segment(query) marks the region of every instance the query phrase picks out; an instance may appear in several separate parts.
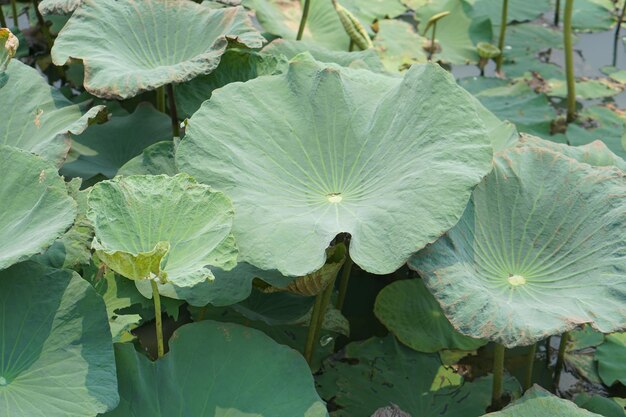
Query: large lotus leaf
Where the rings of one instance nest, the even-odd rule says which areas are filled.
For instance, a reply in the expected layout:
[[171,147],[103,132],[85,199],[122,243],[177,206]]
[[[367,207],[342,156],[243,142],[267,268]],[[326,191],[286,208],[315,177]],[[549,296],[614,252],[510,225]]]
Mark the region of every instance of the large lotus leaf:
[[584,322],[603,332],[611,332],[626,327],[626,292],[623,236],[626,208],[624,172],[614,167],[593,167],[542,148],[516,147],[499,154],[492,173],[478,186],[459,224],[433,245],[415,255],[409,262],[410,267],[419,271],[454,326],[466,335],[486,338],[510,347],[531,344],[548,336],[565,332]]
[[471,5],[465,0],[448,0],[435,2],[416,10],[416,17],[420,22],[419,26],[420,34],[430,39],[431,29],[424,33],[429,19],[436,14],[445,11],[451,13],[437,22],[436,39],[442,49],[434,54],[433,59],[460,65],[478,62],[479,58],[475,44],[481,41],[490,42],[492,37],[491,26],[488,20],[474,21],[471,16],[473,12]]
[[39,11],[44,15],[62,15],[69,14],[75,11],[83,2],[83,0],[41,0],[39,3]]
[[203,321],[198,323],[188,324],[177,330],[170,340],[170,353],[156,362],[152,362],[130,344],[116,344],[116,360],[119,371],[119,380],[121,403],[117,409],[104,415],[108,417],[163,417],[180,416],[207,417],[324,417],[328,415],[324,404],[317,395],[308,365],[298,353],[290,348],[278,344],[259,331],[235,324]]
[[368,69],[375,72],[383,72],[384,68],[382,63],[377,54],[371,48],[363,51],[355,51],[351,52],[330,50],[313,42],[307,41],[298,41],[287,39],[276,39],[262,50],[273,55],[283,55],[290,59],[303,52],[308,52],[318,61],[329,63],[335,63],[346,67]]
[[209,74],[197,77],[189,82],[177,86],[174,91],[178,108],[183,116],[189,117],[198,110],[203,102],[211,97],[212,91],[233,82],[246,81],[264,75],[278,74],[287,68],[287,62],[285,58],[243,49],[229,49],[223,56],[217,68]]
[[593,413],[578,407],[573,402],[559,398],[547,392],[540,387],[536,385],[529,389],[520,400],[511,404],[501,411],[484,415],[483,417],[517,417],[521,416],[528,417],[602,417],[601,415]]
[[[507,16],[507,22],[520,22],[533,20],[550,10],[550,0],[526,0],[524,1],[510,1],[508,5]],[[489,17],[493,25],[500,26],[503,0],[471,0],[474,6],[474,13],[476,16],[481,15],[485,15]]]
[[[218,268],[211,268],[214,279],[210,281],[203,281],[191,287],[181,287],[170,284],[159,284],[159,290],[160,294],[177,299],[183,299],[193,306],[203,306],[210,304],[217,306],[228,306],[239,302],[247,298],[251,292],[253,279],[258,278],[273,286],[283,288],[295,279],[294,277],[285,277],[277,271],[264,271],[252,265],[245,263],[240,263],[235,267],[228,271]],[[148,298],[151,293],[151,283],[140,281],[136,283],[138,290]]]
[[626,333],[614,333],[606,336],[604,343],[600,345],[597,349],[595,358],[598,363],[598,372],[603,382],[609,387],[617,382],[626,385]]
[[70,177],[79,177],[86,179],[99,175],[109,178],[113,178],[120,167],[133,158],[141,154],[145,148],[159,141],[170,139],[172,135],[171,120],[168,116],[156,110],[150,104],[141,104],[131,115],[120,117],[113,116],[107,123],[92,127],[86,132],[74,138],[71,150],[66,161],[60,171],[62,175]]
[[[594,31],[605,31],[614,26],[617,21],[617,13],[614,12],[616,6],[614,2],[610,0],[576,0],[572,15],[572,23],[574,30],[587,32]],[[561,7],[561,22],[563,19],[564,7]]]
[[427,61],[427,56],[426,52],[422,47],[427,39],[418,34],[410,23],[400,20],[382,20],[378,22],[379,30],[374,40],[374,48],[380,55],[382,61],[388,71],[398,71],[406,69],[415,63],[423,63]]
[[205,185],[196,183],[194,179],[183,173],[172,177],[164,175],[119,177],[96,184],[90,192],[88,217],[94,225],[96,238],[93,244],[97,254],[109,267],[127,278],[138,280],[158,276],[163,283],[168,282],[180,287],[190,287],[214,277],[209,266],[232,268],[236,263],[237,250],[230,233],[233,215],[232,205],[227,197]]
[[175,145],[173,141],[170,140],[158,142],[145,148],[141,154],[133,158],[123,165],[118,171],[118,175],[122,175],[126,176],[133,175],[152,175],[165,174],[171,176],[177,175],[178,171],[175,165],[174,157],[175,153]]
[[97,116],[100,112],[104,110],[104,106],[95,106],[88,110],[85,105],[74,105],[57,90],[49,86],[46,80],[34,69],[16,60],[12,60],[9,64],[7,71],[8,81],[0,90],[1,99],[0,104],[0,143],[24,149],[38,154],[55,163],[60,163],[66,156],[70,146],[70,134],[80,134],[87,128],[89,121]]
[[408,8],[399,0],[341,0],[340,4],[352,12],[359,20],[368,25],[372,24],[375,20],[379,20],[385,18],[394,18],[404,13]]
[[588,394],[583,392],[576,396],[574,400],[575,404],[582,408],[605,417],[626,417],[626,410],[623,405],[620,405],[619,401],[624,399],[618,398],[609,398],[596,394]]
[[602,106],[590,106],[584,108],[579,114],[576,122],[569,124],[566,132],[566,136],[570,145],[582,145],[590,143],[596,140],[604,142],[610,150],[622,158],[626,158],[626,116],[619,110]]
[[293,60],[286,74],[229,85],[217,91],[189,121],[186,134],[177,151],[176,161],[181,170],[228,193],[235,205],[236,215],[233,229],[243,260],[266,270],[277,269],[286,275],[301,276],[317,270],[324,264],[326,248],[339,232],[352,234],[350,253],[355,263],[371,273],[391,273],[402,265],[411,251],[433,241],[457,221],[475,184],[490,170],[492,153],[483,122],[478,117],[473,98],[455,84],[449,74],[436,65],[413,66],[403,79],[316,62],[305,54]]
[[77,213],[76,204],[68,194],[63,179],[57,175],[56,168],[47,161],[25,151],[0,144],[0,168],[4,174],[0,187],[0,270],[8,267],[46,249],[72,225]]
[[[622,92],[621,86],[606,79],[591,79],[576,81],[575,84],[576,98],[584,100],[597,99],[614,96]],[[548,79],[545,84],[546,93],[550,96],[565,98],[567,97],[567,89],[565,80],[557,79]]]
[[[557,29],[547,26],[540,25],[532,23],[522,23],[524,24],[511,25],[507,27],[506,38],[506,56],[507,60],[516,59],[532,59],[534,55],[543,50],[550,48],[558,49],[563,47],[562,33]],[[501,3],[503,0],[497,0]],[[523,5],[523,3],[515,3]],[[512,2],[509,4],[516,4]],[[574,43],[576,39],[574,36]]]
[[0,272],[0,304],[2,311],[0,330],[2,345],[0,352],[0,408],[4,416],[53,417],[92,417],[115,407],[118,401],[115,366],[104,303],[89,284],[73,272],[48,268],[35,262],[24,262]]
[[85,89],[98,97],[123,99],[132,97],[141,92],[155,89],[168,83],[181,83],[211,72],[216,68],[230,41],[256,49],[262,45],[264,39],[254,28],[244,9],[240,7],[219,9],[212,9],[188,0],[145,0],[138,2],[131,0],[84,0],[82,6],[76,10],[57,38],[52,49],[52,60],[57,65],[65,65],[71,58],[82,59],[85,69]]
[[19,40],[9,29],[5,28],[0,28],[0,88],[6,84],[8,77],[5,72],[11,59],[16,55],[19,45]]
[[378,319],[404,344],[420,352],[436,352],[443,349],[462,350],[475,350],[488,342],[479,339],[475,339],[462,335],[456,331],[445,316],[439,305],[420,279],[398,281],[385,287],[377,297],[374,311]]
[[[438,355],[416,352],[398,343],[392,336],[382,339],[374,338],[361,342],[352,343],[347,346],[345,357],[337,361],[329,360],[325,362],[324,373],[316,379],[322,396],[332,400],[339,408],[331,414],[335,417],[353,417],[370,416],[379,408],[394,404],[411,416],[424,417],[476,417],[482,415],[491,401],[492,376],[488,376],[469,382],[451,368],[442,365]],[[515,397],[519,396],[519,385],[515,379],[507,376],[505,380],[505,390]]]

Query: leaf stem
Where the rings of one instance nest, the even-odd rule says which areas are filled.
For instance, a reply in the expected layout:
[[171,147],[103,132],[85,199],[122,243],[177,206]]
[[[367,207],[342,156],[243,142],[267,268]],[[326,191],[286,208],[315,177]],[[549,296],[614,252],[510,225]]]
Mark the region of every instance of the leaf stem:
[[347,251],[345,261],[343,266],[342,273],[339,283],[339,289],[336,307],[339,311],[342,311],[345,301],[350,276],[353,265],[353,262],[348,252]]
[[156,106],[157,110],[163,113],[165,113],[165,88],[166,87],[162,86],[156,89]]
[[532,386],[533,378],[533,372],[534,366],[537,347],[537,342],[530,347],[527,357],[526,366],[526,370],[524,384],[524,391],[528,390]]
[[316,296],[315,303],[313,309],[309,326],[305,348],[304,356],[310,367],[312,364],[313,358],[320,335],[326,311],[330,302],[330,301],[334,287],[335,279],[333,279],[321,293]]
[[296,40],[301,40],[303,35],[303,34],[306,24],[309,12],[311,0],[305,0],[303,11],[297,35]]
[[556,0],[555,12],[554,19],[554,26],[557,26],[557,28],[559,24],[560,12],[560,0]]
[[558,354],[554,372],[554,387],[555,391],[557,390],[559,385],[564,363],[564,358],[567,345],[569,338],[569,334],[570,333],[566,332],[562,334],[559,346]]
[[52,48],[54,41],[50,32],[50,29],[38,8],[38,0],[32,0],[33,5],[38,23],[41,28],[41,31],[46,41],[49,51]]
[[172,84],[168,84],[166,87],[167,91],[168,103],[172,126],[173,136],[178,138],[180,135],[180,127],[177,113],[177,109],[174,92],[174,88]]
[[617,51],[618,47],[619,35],[623,21],[626,10],[626,3],[625,3],[620,12],[616,27],[614,38],[613,49],[613,53],[612,66],[616,67],[617,61]]
[[494,351],[493,374],[492,402],[491,406],[493,411],[501,409],[501,400],[503,388],[504,363],[505,351],[505,347],[500,344],[496,344]]
[[6,28],[7,26],[6,20],[2,7],[0,7],[0,27],[2,27]]
[[156,331],[157,344],[158,354],[158,358],[161,358],[164,354],[164,343],[163,339],[162,318],[161,305],[157,282],[155,280],[151,280],[152,289],[154,304],[155,311]]
[[508,18],[508,0],[503,0],[502,7],[499,38],[498,41],[498,47],[500,51],[500,55],[496,59],[496,72],[501,73],[502,66],[503,62],[505,43],[506,29]]
[[15,29],[19,29],[19,25],[17,9],[16,0],[11,0],[12,15]]
[[430,49],[429,47],[428,61],[431,61],[435,50],[436,48],[435,39],[436,31],[437,21],[434,21],[432,27],[433,25],[432,31]]
[[570,123],[576,119],[576,102],[575,83],[574,72],[573,55],[572,32],[572,17],[574,0],[566,0],[564,14],[564,21],[563,34],[565,54],[566,77],[567,85],[567,122]]

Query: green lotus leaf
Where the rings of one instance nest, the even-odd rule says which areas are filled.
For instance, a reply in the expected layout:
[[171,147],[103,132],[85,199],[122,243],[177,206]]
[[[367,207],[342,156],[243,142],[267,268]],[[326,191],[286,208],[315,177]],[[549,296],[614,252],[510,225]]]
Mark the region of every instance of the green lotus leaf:
[[201,417],[246,417],[250,416],[269,417],[324,417],[328,415],[324,404],[316,393],[308,365],[298,353],[287,347],[276,343],[259,331],[235,324],[204,321],[186,325],[176,331],[170,340],[170,352],[157,362],[152,362],[130,344],[116,344],[116,353],[121,401],[117,409],[103,416],[110,417],[167,417],[178,415]]
[[56,168],[47,161],[25,151],[0,144],[0,167],[5,174],[0,189],[0,270],[8,267],[46,249],[72,225],[77,213],[76,204],[68,194],[63,179],[57,175]]
[[569,369],[573,370],[578,377],[594,384],[602,385],[602,382],[597,371],[597,366],[594,360],[595,347],[604,342],[604,334],[593,330],[590,326],[586,325],[581,328],[569,332],[564,358],[565,363]]
[[233,82],[250,80],[259,76],[277,74],[286,69],[287,65],[285,58],[243,49],[229,49],[224,54],[217,68],[209,74],[197,77],[189,82],[176,86],[175,93],[177,105],[182,115],[189,117],[198,110],[203,102],[211,97],[212,91]]
[[475,350],[487,343],[486,341],[471,338],[458,333],[446,318],[438,303],[428,291],[420,279],[411,279],[398,281],[385,287],[377,296],[374,311],[378,319],[404,344],[418,351],[430,353],[445,349],[464,350]]
[[600,345],[597,349],[595,358],[598,363],[598,372],[603,382],[609,387],[617,382],[626,385],[626,365],[624,361],[626,357],[626,332],[613,334],[606,335],[604,343]]
[[625,408],[612,398],[603,397],[603,396],[595,394],[588,394],[583,392],[576,396],[574,400],[575,404],[582,408],[605,417],[626,417],[626,412]]
[[[303,296],[286,292],[265,293],[255,288],[246,299],[238,303],[231,306],[234,311],[251,320],[261,321],[270,325],[301,324],[308,327],[311,319],[311,312],[314,302],[314,297]],[[325,325],[324,329],[329,329]]]
[[91,119],[95,118],[104,110],[104,106],[95,106],[88,110],[86,105],[74,105],[57,90],[49,86],[46,80],[34,69],[16,60],[12,60],[9,64],[6,73],[8,81],[0,90],[2,97],[0,101],[0,143],[24,149],[40,155],[55,163],[60,163],[66,156],[70,146],[70,134],[80,134],[86,129]]
[[379,54],[384,65],[387,70],[392,72],[406,69],[415,63],[423,63],[427,61],[426,51],[421,47],[427,39],[419,35],[410,23],[400,20],[382,20],[378,22],[379,30],[374,40],[374,48]]
[[[574,29],[578,31],[586,32],[605,31],[613,27],[617,21],[616,13],[614,13],[615,5],[611,0],[576,0],[572,15],[572,24]],[[564,7],[561,6],[561,22],[563,18]]]
[[92,417],[115,407],[119,399],[117,391],[115,363],[104,304],[90,285],[73,272],[49,268],[35,262],[23,262],[0,272],[0,303],[3,313],[0,328],[3,348],[0,352],[0,408],[5,416],[54,417]]
[[[580,80],[575,82],[576,97],[582,100],[597,99],[614,96],[622,92],[622,88],[620,86],[605,79],[590,79],[588,80]],[[557,79],[551,79],[546,81],[546,91],[549,96],[559,97],[563,98],[567,97],[567,89],[565,80]]]
[[[391,335],[383,339],[374,338],[361,342],[355,342],[347,345],[345,357],[338,360],[326,360],[323,372],[316,380],[323,398],[332,399],[338,409],[332,413],[332,417],[348,417],[371,416],[377,409],[394,404],[411,416],[428,417],[476,417],[482,415],[491,401],[491,375],[468,382],[451,368],[442,365],[438,355],[417,352],[401,345]],[[505,391],[515,397],[519,396],[520,386],[514,378],[507,376],[505,380]]]
[[406,12],[407,8],[400,0],[369,0],[365,1],[361,0],[342,0],[340,3],[366,25],[372,24],[375,20],[379,20],[385,18],[394,18]]
[[602,106],[587,106],[579,114],[576,122],[569,124],[566,133],[567,140],[572,145],[582,145],[590,143],[597,140],[604,142],[610,150],[622,158],[626,158],[626,117],[621,111]]
[[85,69],[84,89],[98,97],[124,99],[132,97],[143,91],[153,90],[165,84],[186,82],[200,75],[208,74],[216,68],[229,43],[234,42],[253,48],[261,47],[264,39],[254,28],[244,9],[240,7],[219,9],[212,9],[188,0],[145,0],[138,3],[132,0],[84,0],[82,6],[76,10],[56,40],[52,49],[52,61],[57,65],[65,65],[71,58],[82,59]]
[[495,341],[509,347],[531,344],[548,336],[565,332],[585,322],[602,332],[611,332],[626,327],[625,302],[626,293],[623,234],[626,211],[624,172],[614,167],[593,167],[544,148],[516,147],[500,153],[495,160],[494,169],[474,191],[472,199],[459,223],[443,238],[411,258],[409,266],[418,271],[454,326],[464,334]]
[[[512,1],[508,3],[507,18],[507,22],[523,22],[535,19],[551,9],[550,0],[526,0],[523,2]],[[500,26],[503,0],[472,0],[474,11],[474,15],[487,15],[494,26]]]
[[135,280],[148,279],[156,275],[162,283],[169,282],[179,287],[190,287],[214,277],[209,266],[231,269],[235,264],[237,251],[230,233],[233,215],[232,205],[227,197],[205,185],[196,183],[194,179],[184,174],[179,174],[171,178],[165,175],[120,177],[96,184],[88,195],[89,208],[88,215],[94,226],[96,236],[93,246],[97,254],[107,266],[125,277]]
[[521,416],[528,417],[603,417],[598,414],[593,413],[578,407],[573,402],[559,398],[549,393],[539,386],[536,385],[526,392],[522,398],[506,407],[502,411],[486,414],[482,417],[517,417]]
[[604,74],[608,75],[610,79],[623,85],[625,85],[626,83],[626,70],[615,68],[617,67],[606,66],[608,67],[602,67],[601,70]]
[[171,176],[175,176],[178,172],[174,160],[175,146],[173,141],[169,140],[155,143],[145,148],[141,154],[133,158],[127,162],[119,169],[117,173],[124,176],[135,175],[152,175],[165,174]]
[[75,11],[83,2],[83,0],[41,0],[39,3],[39,11],[44,15],[64,15],[69,14]]
[[8,77],[5,72],[11,59],[16,55],[19,44],[19,40],[9,29],[0,27],[0,88],[6,84]]
[[97,175],[101,175],[107,178],[113,178],[120,167],[133,158],[141,154],[145,148],[159,141],[171,139],[172,134],[170,117],[156,110],[150,104],[144,103],[137,107],[131,115],[120,117],[113,116],[108,122],[94,127],[74,139],[71,150],[66,161],[60,171],[64,176],[89,179]]
[[375,51],[369,49],[361,51],[355,51],[351,52],[330,50],[313,42],[307,41],[298,41],[287,39],[276,39],[264,48],[263,52],[275,55],[283,55],[290,59],[303,52],[309,52],[316,60],[327,63],[335,63],[346,67],[366,69],[376,72],[384,72],[384,68],[382,63]]
[[186,134],[177,151],[176,162],[182,171],[229,194],[237,211],[233,229],[243,260],[266,270],[275,269],[286,275],[302,276],[319,269],[325,263],[325,250],[338,233],[345,232],[352,234],[350,253],[355,263],[371,273],[390,273],[399,268],[411,252],[434,240],[457,221],[475,184],[491,169],[492,152],[484,124],[477,116],[474,99],[455,84],[449,74],[436,65],[412,66],[403,79],[316,62],[305,53],[292,61],[287,73],[229,85],[217,91],[189,121]]
[[[506,56],[507,60],[516,59],[533,59],[538,52],[551,48],[558,49],[563,49],[563,41],[561,31],[551,27],[530,23],[525,23],[507,26],[506,37]],[[576,42],[576,37],[574,36],[572,41]],[[497,0],[501,3],[503,1]]]

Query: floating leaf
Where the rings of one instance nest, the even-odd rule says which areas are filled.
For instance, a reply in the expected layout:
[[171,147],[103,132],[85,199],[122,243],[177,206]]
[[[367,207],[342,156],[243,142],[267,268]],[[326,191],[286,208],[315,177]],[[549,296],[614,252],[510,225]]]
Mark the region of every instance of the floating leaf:
[[[509,1],[507,12],[507,23],[528,21],[533,20],[550,10],[550,0],[525,0],[524,2],[514,1]],[[474,14],[477,16],[484,15],[488,16],[494,26],[500,26],[503,3],[503,0],[473,0]],[[513,25],[507,27],[507,31],[511,28],[518,25]]]
[[592,412],[597,413],[604,417],[626,417],[626,410],[612,398],[608,398],[595,394],[588,394],[583,392],[576,396],[574,400],[575,404],[582,408]]
[[575,123],[569,124],[566,132],[566,136],[569,143],[573,145],[582,145],[590,143],[597,140],[604,142],[610,150],[622,158],[626,158],[626,116],[619,110],[612,108],[601,106],[590,106],[583,109],[579,114]]
[[76,203],[68,195],[63,179],[58,176],[56,169],[52,164],[34,155],[16,148],[0,145],[0,168],[4,174],[0,189],[0,270],[8,267],[46,249],[72,225],[77,214]]
[[235,264],[237,252],[230,232],[233,214],[231,202],[225,196],[183,174],[172,177],[163,175],[119,177],[96,184],[89,194],[89,209],[88,216],[94,225],[96,237],[93,244],[97,254],[109,267],[125,277],[136,280],[148,279],[157,275],[162,283],[169,282],[179,287],[190,287],[213,278],[210,266],[231,269]]
[[[622,92],[620,86],[603,79],[591,79],[589,80],[582,80],[576,81],[575,85],[576,97],[582,100],[597,99],[614,96]],[[548,95],[563,98],[567,97],[567,91],[566,82],[563,80],[556,79],[546,80],[546,91]]]
[[234,42],[253,48],[261,47],[264,39],[254,28],[244,9],[240,7],[219,9],[212,9],[187,0],[145,0],[138,2],[131,0],[83,0],[82,6],[76,10],[56,40],[52,49],[52,60],[57,65],[65,65],[71,58],[82,59],[85,69],[84,88],[97,97],[125,99],[170,83],[181,83],[211,72],[216,68],[229,43]]
[[605,333],[625,327],[626,308],[623,302],[626,293],[623,236],[626,208],[624,172],[614,167],[594,167],[542,148],[517,147],[501,152],[494,161],[494,169],[474,191],[472,199],[459,223],[446,236],[413,257],[409,262],[410,267],[419,271],[454,326],[466,335],[492,340],[510,347],[531,344],[548,336],[565,332],[584,322]]
[[[317,395],[309,369],[301,355],[289,348],[276,343],[259,331],[235,324],[205,321],[186,325],[176,331],[170,340],[170,353],[156,362],[152,362],[130,344],[116,344],[116,360],[118,368],[121,403],[117,409],[103,416],[110,417],[169,417],[175,415],[182,415],[198,417],[245,417],[249,416],[270,417],[324,417],[328,415],[324,404]],[[285,381],[285,375],[289,375],[289,382]]]
[[379,31],[374,41],[374,47],[381,57],[381,59],[387,70],[393,72],[408,69],[413,63],[423,63],[427,61],[426,53],[421,47],[427,39],[418,34],[410,23],[399,20],[382,20],[378,22],[379,27]]
[[625,361],[626,355],[626,332],[605,335],[605,341],[597,349],[595,358],[598,363],[598,372],[603,382],[609,387],[617,382],[626,385],[626,365]]
[[126,176],[133,175],[152,175],[165,174],[171,176],[175,176],[178,172],[174,160],[175,146],[173,141],[169,140],[155,143],[144,149],[141,155],[139,155],[125,163],[118,171],[118,175],[122,175]]
[[104,304],[92,287],[75,273],[65,270],[57,270],[32,262],[24,262],[0,272],[0,303],[3,307],[3,318],[0,322],[3,348],[0,352],[0,408],[5,416],[92,417],[115,407],[119,399],[117,392],[116,371]]
[[104,110],[104,106],[95,106],[88,110],[86,105],[74,105],[57,90],[49,86],[46,80],[34,69],[14,59],[9,65],[6,74],[9,80],[0,90],[2,97],[0,101],[0,113],[3,117],[0,121],[0,143],[24,149],[38,154],[55,163],[60,163],[66,156],[70,146],[70,134],[80,134],[86,129],[91,119],[97,117],[100,112]]
[[286,275],[301,276],[317,270],[324,264],[326,248],[338,233],[346,232],[352,235],[350,253],[355,263],[371,273],[389,273],[399,268],[411,252],[434,240],[457,221],[475,184],[491,169],[492,152],[483,122],[477,117],[475,100],[455,84],[449,74],[436,65],[413,66],[403,79],[321,63],[303,55],[292,61],[286,74],[229,85],[216,92],[189,121],[186,134],[178,149],[176,159],[181,170],[228,193],[233,200],[236,211],[234,230],[242,259],[264,269],[277,269]]
[[453,327],[445,316],[438,303],[428,291],[420,279],[412,279],[398,281],[385,287],[377,297],[374,311],[378,319],[404,344],[420,352],[436,352],[444,349],[469,350],[475,350],[487,343],[486,341],[471,338],[458,333]]
[[[613,27],[617,21],[617,17],[614,11],[616,4],[610,0],[576,0],[572,15],[572,23],[574,30],[586,32],[605,31]],[[563,18],[564,8],[561,6],[561,22]]]

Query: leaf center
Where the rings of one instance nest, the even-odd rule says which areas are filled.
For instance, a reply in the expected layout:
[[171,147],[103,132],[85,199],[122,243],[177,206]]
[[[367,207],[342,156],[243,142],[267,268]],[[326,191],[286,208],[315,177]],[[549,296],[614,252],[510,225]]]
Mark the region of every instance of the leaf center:
[[510,285],[514,286],[518,286],[522,285],[526,283],[526,280],[524,276],[518,275],[509,274],[508,281]]
[[342,198],[341,193],[331,193],[327,195],[327,197],[328,201],[332,203],[338,203],[342,201]]

